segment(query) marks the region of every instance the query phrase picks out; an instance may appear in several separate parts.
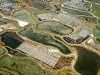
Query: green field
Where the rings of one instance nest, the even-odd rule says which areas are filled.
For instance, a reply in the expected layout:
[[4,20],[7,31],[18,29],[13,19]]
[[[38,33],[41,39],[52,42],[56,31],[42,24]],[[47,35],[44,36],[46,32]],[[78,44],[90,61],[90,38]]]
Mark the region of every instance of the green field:
[[68,8],[63,8],[63,10],[71,14],[78,15],[89,16],[93,16],[93,15],[87,12],[82,12],[77,10],[73,10]]
[[50,34],[44,33],[35,33],[32,29],[31,27],[28,27],[23,30],[19,32],[19,34],[28,38],[32,40],[46,45],[51,46],[57,47],[62,53],[66,54],[70,53],[70,50],[64,45],[56,40],[54,40]]
[[93,14],[98,17],[100,18],[100,6],[92,5],[92,12],[91,10],[92,14]]
[[47,22],[43,22],[36,25],[36,28],[40,30],[44,30],[48,31],[61,35],[65,35],[69,34],[73,32],[73,29],[72,28],[65,25],[61,23],[54,21],[45,21]]
[[51,75],[47,73],[43,70],[36,64],[32,61],[27,59],[15,59],[10,57],[6,55],[7,56],[2,56],[4,57],[0,58],[0,67],[4,67],[3,68],[11,70],[16,71],[20,74],[18,75]]
[[13,17],[18,19],[21,20],[26,21],[30,23],[36,23],[35,17],[34,19],[33,16],[29,11],[25,10],[19,10],[21,11],[16,11],[13,16]]

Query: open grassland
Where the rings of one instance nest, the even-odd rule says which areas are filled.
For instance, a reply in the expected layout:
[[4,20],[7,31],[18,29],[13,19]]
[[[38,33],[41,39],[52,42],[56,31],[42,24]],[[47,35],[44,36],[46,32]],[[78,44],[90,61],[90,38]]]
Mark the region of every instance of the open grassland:
[[54,40],[50,34],[44,33],[35,33],[31,27],[27,27],[29,28],[26,28],[18,33],[21,34],[21,35],[26,37],[34,41],[44,44],[49,46],[53,46],[59,49],[62,53],[66,54],[70,53],[70,50],[64,45],[56,40]]
[[73,29],[72,28],[65,25],[61,23],[54,21],[47,21],[45,22],[44,22],[37,24],[36,28],[40,30],[44,30],[52,32],[58,34],[62,35],[66,35],[72,33],[73,31]]
[[100,6],[94,5],[93,3],[92,8],[92,9],[91,13],[97,17],[99,17],[100,19]]
[[[43,70],[36,64],[32,61],[27,59],[15,59],[10,57],[6,55],[7,56],[3,56],[0,60],[0,67],[1,67],[11,70],[17,71],[19,74],[20,75],[49,75],[51,74],[47,73]],[[5,62],[6,62],[6,63],[5,64]]]
[[36,21],[34,17],[33,19],[33,16],[29,11],[25,10],[19,10],[21,11],[16,11],[13,16],[13,17],[18,19],[21,20],[26,21],[30,23],[35,23]]
[[93,15],[87,12],[84,12],[80,11],[67,8],[63,8],[63,10],[71,14],[78,15],[89,16],[93,16]]

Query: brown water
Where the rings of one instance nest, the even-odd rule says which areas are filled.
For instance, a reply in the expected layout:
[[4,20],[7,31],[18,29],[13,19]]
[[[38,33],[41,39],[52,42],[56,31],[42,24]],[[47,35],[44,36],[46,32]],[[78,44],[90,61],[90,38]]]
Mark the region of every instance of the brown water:
[[78,56],[79,54],[78,59],[75,65],[75,67],[76,71],[82,74],[83,75],[97,75],[97,73],[100,68],[100,56],[99,56],[95,53],[91,51],[90,51],[87,49],[83,47],[75,46],[73,47],[77,47],[76,48],[78,52]]

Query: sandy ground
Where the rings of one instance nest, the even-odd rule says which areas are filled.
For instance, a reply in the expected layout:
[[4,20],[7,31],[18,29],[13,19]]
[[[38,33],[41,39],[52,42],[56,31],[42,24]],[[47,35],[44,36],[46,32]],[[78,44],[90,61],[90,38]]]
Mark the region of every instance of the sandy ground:
[[17,20],[18,24],[22,27],[23,27],[29,24],[28,22]]

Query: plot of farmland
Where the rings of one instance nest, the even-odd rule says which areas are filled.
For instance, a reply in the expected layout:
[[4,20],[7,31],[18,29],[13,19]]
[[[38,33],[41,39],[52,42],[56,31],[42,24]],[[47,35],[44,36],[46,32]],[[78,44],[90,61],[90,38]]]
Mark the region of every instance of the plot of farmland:
[[37,27],[37,29],[44,30],[45,30],[56,33],[62,35],[69,34],[73,32],[73,29],[65,25],[55,21],[46,21],[48,22],[43,22],[38,24]]
[[19,10],[21,11],[16,11],[13,16],[13,17],[18,19],[21,20],[26,21],[30,23],[35,23],[37,21],[31,16],[33,15],[29,12],[25,10]]

